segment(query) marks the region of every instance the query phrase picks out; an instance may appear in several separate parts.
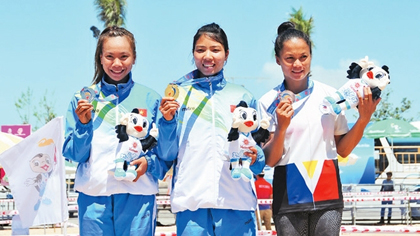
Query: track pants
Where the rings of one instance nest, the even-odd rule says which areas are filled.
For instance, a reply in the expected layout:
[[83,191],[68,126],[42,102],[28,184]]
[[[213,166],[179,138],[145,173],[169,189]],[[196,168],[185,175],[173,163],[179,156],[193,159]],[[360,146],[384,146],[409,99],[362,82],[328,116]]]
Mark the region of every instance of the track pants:
[[257,228],[256,224],[255,211],[244,211],[224,209],[199,209],[195,211],[191,211],[187,210],[182,212],[177,212],[176,218],[177,236],[223,236],[227,235],[244,236],[252,236],[256,235]]
[[154,236],[156,224],[156,202],[155,195],[116,194],[109,196],[91,196],[79,193],[78,199],[80,235],[87,236],[96,236],[100,235],[115,236],[132,236],[136,235],[149,236]]

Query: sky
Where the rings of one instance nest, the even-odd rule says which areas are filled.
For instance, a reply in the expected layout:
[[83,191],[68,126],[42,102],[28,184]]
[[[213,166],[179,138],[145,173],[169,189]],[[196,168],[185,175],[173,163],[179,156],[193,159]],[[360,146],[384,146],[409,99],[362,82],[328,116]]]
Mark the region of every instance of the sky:
[[[228,36],[230,52],[224,72],[229,81],[243,85],[252,92],[257,99],[283,80],[281,69],[275,62],[273,51],[277,28],[282,22],[287,21],[292,10],[302,7],[306,18],[313,17],[315,26],[311,38],[314,43],[311,71],[312,78],[338,88],[347,81],[346,72],[351,63],[367,56],[378,65],[388,65],[392,82],[386,89],[392,91],[389,101],[395,106],[400,106],[402,98],[406,98],[412,102],[411,111],[405,116],[420,120],[419,74],[416,69],[420,64],[420,1],[404,0],[395,1],[371,0],[338,1],[334,0],[313,1],[307,0],[214,0],[210,1],[190,0],[127,0],[125,26],[136,37],[137,59],[132,71],[134,80],[152,88],[162,95],[168,84],[195,69],[192,59],[192,42],[194,34],[202,25],[214,22],[220,25]],[[33,92],[29,113],[39,107],[40,100],[45,96],[58,116],[65,116],[68,105],[74,93],[91,83],[94,72],[94,57],[96,41],[90,29],[93,25],[102,30],[104,26],[97,16],[98,12],[92,0],[48,0],[30,1],[18,0],[10,1],[0,0],[0,81],[0,125],[22,124],[22,120],[14,104],[30,87]],[[356,111],[350,111],[347,115],[350,122],[355,120]],[[36,124],[35,117],[30,117],[30,123]]]

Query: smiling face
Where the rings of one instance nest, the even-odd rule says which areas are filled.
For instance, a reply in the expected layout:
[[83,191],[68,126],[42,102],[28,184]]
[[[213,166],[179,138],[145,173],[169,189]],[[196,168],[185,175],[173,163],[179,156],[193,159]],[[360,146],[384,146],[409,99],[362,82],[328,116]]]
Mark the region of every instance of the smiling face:
[[131,70],[135,62],[135,58],[134,53],[129,41],[126,36],[120,36],[116,37],[110,37],[105,40],[103,44],[102,53],[100,56],[101,63],[105,73],[113,80],[116,82],[119,82],[124,80]]
[[294,83],[302,81],[306,82],[305,78],[307,77],[310,71],[311,59],[310,47],[305,41],[304,39],[298,38],[293,38],[284,42],[283,47],[279,54],[281,55],[276,55],[276,60],[277,64],[281,66],[285,79],[289,83]]
[[49,155],[44,153],[45,154],[40,153],[33,157],[31,161],[30,162],[30,166],[33,172],[38,173],[47,173],[51,171],[52,167],[52,161]]
[[242,121],[239,125],[238,130],[241,132],[248,133],[254,130],[258,127],[257,114],[256,110],[252,108],[248,107],[238,107],[234,110],[233,115],[236,119]]
[[379,90],[384,90],[386,86],[390,83],[389,74],[383,68],[376,66],[374,66],[361,70],[360,75],[361,75],[361,79],[365,81],[371,88],[378,87],[381,89]]
[[149,123],[147,119],[141,115],[140,114],[132,113],[128,113],[123,119],[122,123],[126,125],[126,130],[127,134],[137,138],[142,138],[146,136],[149,128]]
[[222,70],[225,62],[228,57],[229,51],[225,51],[225,50],[222,44],[212,39],[204,33],[196,42],[193,55],[194,55],[194,59],[196,67],[200,71],[202,75],[207,76],[211,76],[216,74]]

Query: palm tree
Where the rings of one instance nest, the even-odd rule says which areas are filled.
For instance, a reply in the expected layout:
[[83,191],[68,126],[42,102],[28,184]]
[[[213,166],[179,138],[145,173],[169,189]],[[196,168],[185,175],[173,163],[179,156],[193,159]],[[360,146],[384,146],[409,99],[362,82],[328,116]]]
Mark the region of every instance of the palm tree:
[[103,20],[105,28],[106,27],[111,26],[123,26],[125,25],[124,21],[125,17],[125,6],[127,5],[126,0],[94,0],[94,3],[100,11],[98,15],[98,16],[102,22]]
[[[314,20],[312,16],[311,16],[308,20],[304,19],[304,16],[303,11],[301,6],[298,11],[294,8],[292,8],[292,10],[293,12],[289,14],[290,16],[289,21],[293,22],[296,26],[297,29],[300,30],[305,33],[310,37],[313,32],[314,24]],[[315,47],[313,42],[311,39],[312,46]]]
[[97,39],[98,39],[99,36],[101,31],[95,26],[91,26],[90,30],[93,32],[93,37]]

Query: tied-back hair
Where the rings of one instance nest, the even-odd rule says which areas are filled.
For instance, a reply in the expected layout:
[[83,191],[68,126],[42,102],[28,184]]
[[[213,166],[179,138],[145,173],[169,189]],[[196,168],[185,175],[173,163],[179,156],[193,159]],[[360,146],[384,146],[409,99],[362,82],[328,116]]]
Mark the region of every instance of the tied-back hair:
[[192,52],[194,53],[196,43],[201,36],[205,34],[206,35],[217,42],[223,45],[225,51],[226,53],[229,49],[227,36],[224,31],[219,25],[215,23],[211,23],[203,26],[197,30],[196,34],[194,35]]
[[284,44],[284,42],[294,38],[300,38],[304,40],[306,42],[310,49],[310,54],[312,54],[312,48],[311,41],[308,35],[301,31],[297,29],[296,30],[295,24],[289,21],[285,22],[284,22],[278,27],[277,31],[277,35],[275,43],[275,52],[276,56],[279,56]]
[[106,40],[111,37],[127,37],[128,40],[131,46],[133,53],[134,59],[136,59],[136,52],[135,39],[133,34],[127,30],[121,27],[115,26],[109,26],[102,31],[98,39],[95,56],[95,73],[92,82],[92,84],[96,84],[100,82],[103,77],[105,73],[101,63],[101,57],[103,50],[103,45],[105,41]]

